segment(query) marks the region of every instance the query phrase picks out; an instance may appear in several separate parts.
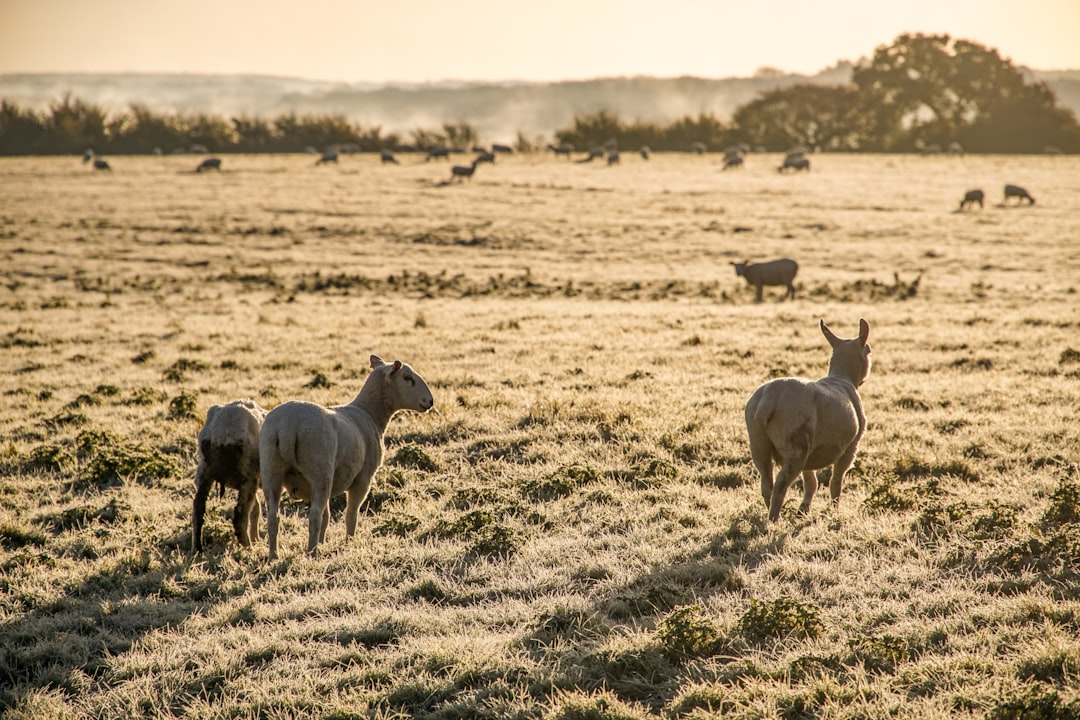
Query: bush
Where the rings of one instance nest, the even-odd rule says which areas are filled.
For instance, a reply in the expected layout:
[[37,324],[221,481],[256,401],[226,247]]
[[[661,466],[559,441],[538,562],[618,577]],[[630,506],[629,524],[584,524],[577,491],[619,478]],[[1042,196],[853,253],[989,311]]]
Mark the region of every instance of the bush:
[[787,596],[783,596],[771,602],[767,602],[751,599],[749,608],[740,619],[739,624],[740,629],[747,638],[756,642],[787,637],[793,635],[811,638],[817,637],[823,628],[818,609],[811,605],[801,603]]
[[657,629],[657,638],[669,659],[675,661],[687,658],[707,657],[715,653],[720,637],[718,630],[700,606],[695,604],[678,608],[663,619]]

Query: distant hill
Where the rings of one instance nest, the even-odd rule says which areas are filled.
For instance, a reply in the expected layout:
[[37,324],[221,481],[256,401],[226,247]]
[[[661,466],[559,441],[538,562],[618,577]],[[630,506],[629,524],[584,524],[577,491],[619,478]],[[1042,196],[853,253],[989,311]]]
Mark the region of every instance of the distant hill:
[[[606,108],[627,121],[640,120],[666,124],[678,118],[705,112],[727,120],[735,109],[765,91],[800,83],[838,84],[850,81],[852,63],[842,62],[813,76],[764,71],[748,78],[652,77],[624,77],[544,83],[480,83],[466,82],[401,85],[347,84],[268,76],[165,74],[0,74],[0,97],[24,108],[42,109],[67,94],[118,113],[137,103],[158,111],[275,117],[292,111],[298,114],[340,114],[356,122],[408,137],[409,130],[438,128],[443,122],[467,121],[476,128],[484,142],[511,141],[519,130],[533,138],[571,125],[576,113],[590,114]],[[1045,81],[1056,93],[1061,104],[1080,115],[1080,71],[1025,71],[1030,78]]]

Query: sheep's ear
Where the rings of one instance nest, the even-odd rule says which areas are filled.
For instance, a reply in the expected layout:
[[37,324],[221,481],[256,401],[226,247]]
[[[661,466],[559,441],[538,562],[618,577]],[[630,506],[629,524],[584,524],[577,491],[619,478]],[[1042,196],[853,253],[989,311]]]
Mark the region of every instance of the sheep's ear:
[[822,332],[832,347],[836,347],[837,343],[841,340],[828,328],[823,319],[819,319],[820,327]]
[[400,370],[402,366],[401,360],[395,360],[393,364],[393,369],[390,374],[392,375]]
[[870,329],[868,322],[864,319],[860,319],[860,329],[859,340],[861,345],[866,345],[868,338]]
[[369,359],[371,368],[374,369],[384,365],[383,360],[376,355],[372,354]]

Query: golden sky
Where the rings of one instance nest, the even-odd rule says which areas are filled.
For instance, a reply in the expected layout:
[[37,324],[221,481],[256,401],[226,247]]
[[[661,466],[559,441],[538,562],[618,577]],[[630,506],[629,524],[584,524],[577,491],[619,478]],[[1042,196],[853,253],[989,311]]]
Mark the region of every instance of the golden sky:
[[536,2],[495,0],[308,0],[301,2],[249,0],[0,0],[0,72],[109,72],[251,73],[348,82],[424,82],[446,80],[551,80],[633,75],[725,77],[751,75],[763,65],[810,75],[840,60],[858,60],[903,32],[946,33],[994,47],[1017,64],[1039,69],[1080,69],[1080,0],[698,0],[547,0]]

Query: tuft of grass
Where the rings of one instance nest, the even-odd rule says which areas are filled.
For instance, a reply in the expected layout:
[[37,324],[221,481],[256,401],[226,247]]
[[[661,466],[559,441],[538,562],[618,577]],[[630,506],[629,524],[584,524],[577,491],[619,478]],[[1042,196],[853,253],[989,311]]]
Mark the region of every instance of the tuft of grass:
[[695,604],[678,608],[662,619],[656,631],[656,637],[668,658],[676,662],[684,659],[708,657],[717,651],[721,637],[715,625],[700,606]]
[[167,417],[173,420],[197,419],[197,396],[193,393],[183,390],[180,394],[170,399],[168,408]]
[[390,461],[391,464],[401,467],[417,469],[426,472],[437,472],[439,468],[438,464],[419,446],[410,444],[402,447],[398,450]]

